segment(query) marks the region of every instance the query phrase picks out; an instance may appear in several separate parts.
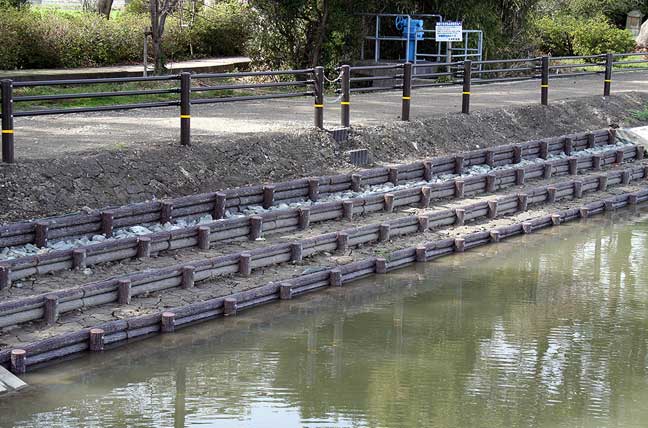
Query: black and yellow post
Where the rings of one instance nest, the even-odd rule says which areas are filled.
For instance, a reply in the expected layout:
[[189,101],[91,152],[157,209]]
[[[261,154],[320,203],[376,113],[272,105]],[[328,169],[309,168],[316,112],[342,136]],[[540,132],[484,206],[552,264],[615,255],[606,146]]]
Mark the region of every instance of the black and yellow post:
[[191,73],[183,72],[180,75],[180,103],[181,135],[181,145],[190,145],[191,143]]
[[604,97],[610,96],[611,91],[612,75],[614,57],[612,53],[607,53],[605,57],[606,59],[605,63],[604,92]]
[[1,85],[2,91],[2,142],[2,161],[6,163],[14,163],[14,141],[13,106],[13,84],[11,80],[3,80]]
[[462,114],[469,114],[470,112],[471,81],[472,69],[472,60],[465,60],[463,63],[463,81],[462,104]]
[[412,72],[413,68],[412,63],[407,62],[403,66],[403,79],[402,104],[402,108],[401,121],[409,121],[410,119],[411,92],[412,86]]
[[341,126],[346,128],[350,127],[350,65],[343,65],[341,68],[341,102],[340,100],[341,108]]
[[548,105],[549,80],[549,56],[542,56],[541,61],[541,105]]
[[315,126],[319,129],[323,129],[324,127],[324,69],[321,65],[317,67],[315,67],[314,72],[314,118]]

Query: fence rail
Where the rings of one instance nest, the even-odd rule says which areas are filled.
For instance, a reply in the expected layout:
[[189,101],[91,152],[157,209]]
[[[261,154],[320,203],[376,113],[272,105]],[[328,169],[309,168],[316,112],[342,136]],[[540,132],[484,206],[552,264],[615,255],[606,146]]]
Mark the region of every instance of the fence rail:
[[[191,142],[191,105],[211,104],[276,99],[313,97],[314,127],[324,129],[324,116],[326,80],[323,66],[309,69],[198,74],[184,73],[163,76],[14,82],[6,79],[1,82],[2,96],[1,110],[2,128],[2,161],[9,164],[15,162],[14,133],[14,118],[23,117],[180,106],[180,143],[188,146]],[[544,57],[529,58],[418,64],[405,63],[401,64],[354,66],[343,65],[335,70],[341,74],[335,79],[329,81],[329,85],[339,96],[341,111],[340,125],[347,128],[351,126],[351,93],[402,90],[401,120],[408,121],[410,117],[412,90],[427,87],[462,85],[462,113],[470,114],[471,85],[540,79],[541,105],[549,105],[549,79],[603,74],[603,96],[610,96],[613,70],[648,70],[637,65],[648,64],[648,52],[639,52],[565,57]],[[137,83],[143,82],[178,82],[179,87],[132,90],[14,96],[14,89],[79,85]],[[178,94],[178,100],[148,101],[89,107],[46,108],[14,111],[14,104],[78,99],[83,100],[113,97],[133,97]],[[234,83],[228,82],[204,86],[194,84],[201,79],[237,79],[258,77],[278,79],[273,82]],[[278,91],[260,95],[237,94],[225,96],[208,94],[218,91],[236,91],[242,90],[270,89]],[[586,61],[575,63],[563,63],[566,61]],[[643,59],[624,59],[628,57],[639,57]],[[280,81],[287,77],[294,80]]]

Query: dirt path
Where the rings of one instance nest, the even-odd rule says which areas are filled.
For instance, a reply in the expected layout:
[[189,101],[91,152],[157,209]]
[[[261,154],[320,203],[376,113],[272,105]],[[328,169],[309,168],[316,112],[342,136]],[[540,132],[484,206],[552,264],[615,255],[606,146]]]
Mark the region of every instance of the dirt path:
[[[131,146],[143,149],[153,143],[175,143],[179,137],[178,108],[161,108],[129,111],[16,118],[16,154],[18,158],[47,158],[89,150],[111,150]],[[192,113],[192,130],[195,143],[211,141],[239,134],[274,132],[310,128],[313,121],[312,99],[304,98],[294,99],[267,100],[222,104],[194,106]],[[471,104],[474,111],[539,104],[539,81],[534,81],[474,85]],[[398,91],[352,95],[351,114],[353,126],[375,126],[399,120],[401,95]],[[422,120],[436,115],[461,112],[461,86],[415,89],[412,98],[412,121]],[[603,84],[601,76],[584,76],[576,78],[560,78],[551,80],[550,102],[555,104],[562,100],[602,95]],[[648,74],[644,71],[615,74],[612,90],[614,96],[633,91],[648,92]],[[339,104],[326,104],[325,119],[327,128],[339,127]]]

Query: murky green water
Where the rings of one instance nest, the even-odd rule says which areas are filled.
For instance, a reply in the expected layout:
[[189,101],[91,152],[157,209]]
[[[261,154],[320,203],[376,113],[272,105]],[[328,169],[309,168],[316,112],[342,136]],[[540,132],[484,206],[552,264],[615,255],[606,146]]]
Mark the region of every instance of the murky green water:
[[32,389],[12,399],[0,399],[0,425],[24,427],[194,426],[219,427],[648,427],[648,214],[593,219],[512,241],[516,244],[492,246],[346,287],[258,309],[233,319],[209,323],[105,353],[50,367],[27,377]]

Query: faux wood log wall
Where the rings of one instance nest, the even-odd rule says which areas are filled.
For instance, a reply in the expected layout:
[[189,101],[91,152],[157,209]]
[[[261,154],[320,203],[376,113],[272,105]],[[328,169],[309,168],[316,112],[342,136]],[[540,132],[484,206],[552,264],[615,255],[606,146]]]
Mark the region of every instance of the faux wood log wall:
[[[322,288],[332,286],[341,286],[363,277],[378,273],[386,273],[419,262],[429,261],[439,257],[465,251],[479,246],[501,241],[517,235],[532,233],[537,230],[602,213],[606,211],[640,203],[648,200],[648,188],[644,188],[638,192],[622,194],[590,203],[579,208],[565,210],[512,225],[495,228],[488,231],[476,232],[456,238],[439,240],[395,251],[382,258],[372,257],[345,265],[302,276],[278,283],[270,283],[252,290],[234,294],[224,298],[218,298],[149,315],[109,322],[93,327],[28,344],[22,348],[26,353],[25,365],[31,370],[40,364],[76,354],[91,349],[91,337],[96,337],[99,331],[103,333],[103,342],[100,347],[94,344],[93,349],[100,350],[125,343],[129,339],[164,332],[171,332],[184,326],[226,315],[234,315],[240,311],[277,300],[287,299]],[[11,368],[11,354],[14,349],[0,350],[0,364]]]
[[[328,251],[345,251],[350,247],[380,241],[401,235],[420,233],[432,228],[463,224],[468,221],[494,217],[525,211],[530,204],[552,203],[565,198],[578,198],[587,192],[603,190],[608,187],[648,178],[648,166],[639,165],[598,175],[587,176],[526,190],[523,194],[509,194],[491,200],[465,205],[454,209],[438,210],[425,215],[403,217],[384,222],[336,231],[285,244],[281,244],[199,260],[155,270],[134,273],[76,287],[1,303],[0,308],[0,328],[36,320],[47,318],[47,303],[54,297],[56,313],[61,314],[82,308],[117,302],[128,305],[130,298],[146,293],[157,292],[176,287],[191,288],[197,282],[235,273],[249,275],[252,270],[277,264],[298,260]],[[393,204],[406,203],[410,204],[424,199],[424,191],[411,196],[408,189],[398,196],[394,195]],[[385,197],[381,194],[382,199],[369,206],[373,210],[385,210]],[[126,299],[122,290],[124,284],[129,284]]]
[[[226,210],[237,213],[253,205],[269,206],[309,199],[315,201],[330,194],[353,189],[359,182],[363,185],[370,185],[428,179],[433,175],[459,172],[470,166],[486,164],[494,166],[516,163],[524,159],[545,158],[550,154],[570,153],[615,142],[615,130],[601,130],[593,132],[576,134],[474,151],[455,156],[438,157],[427,161],[403,165],[391,168],[373,168],[353,174],[344,174],[300,179],[268,185],[251,186],[183,197],[162,201],[153,201],[106,209],[92,213],[80,213],[0,226],[0,248],[28,244],[43,244],[42,240],[56,240],[100,234],[111,236],[114,229],[143,224],[192,219],[208,214],[217,219],[223,218]],[[40,236],[41,242],[37,242],[38,224],[47,226],[45,236]]]
[[[256,215],[216,221],[201,225],[182,228],[176,230],[107,241],[66,250],[52,251],[46,254],[27,256],[0,262],[0,269],[7,279],[0,279],[0,288],[8,286],[11,282],[35,275],[40,275],[73,268],[83,268],[101,263],[112,262],[137,257],[147,257],[163,251],[194,247],[206,249],[211,243],[246,237],[254,239],[264,232],[283,233],[306,228],[309,224],[377,211],[384,210],[384,195],[377,194],[364,197],[315,204],[309,207],[275,210]],[[393,208],[420,202],[422,188],[427,187],[426,200],[463,196],[496,191],[519,183],[524,180],[571,174],[596,169],[606,165],[643,158],[643,148],[632,144],[595,154],[547,161],[513,169],[496,171],[492,173],[458,178],[424,186],[419,186],[393,192],[394,197]],[[345,213],[344,204],[349,204],[350,211]]]

